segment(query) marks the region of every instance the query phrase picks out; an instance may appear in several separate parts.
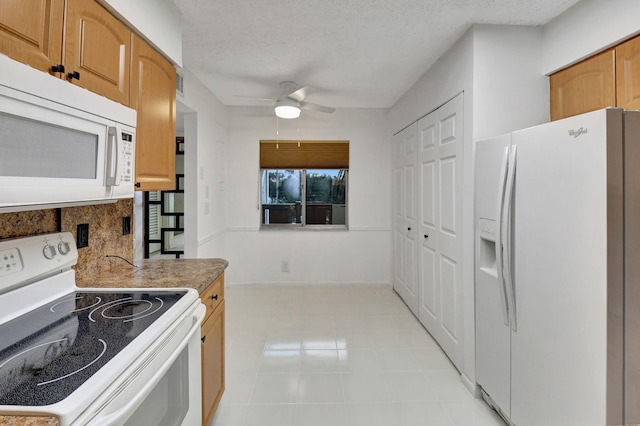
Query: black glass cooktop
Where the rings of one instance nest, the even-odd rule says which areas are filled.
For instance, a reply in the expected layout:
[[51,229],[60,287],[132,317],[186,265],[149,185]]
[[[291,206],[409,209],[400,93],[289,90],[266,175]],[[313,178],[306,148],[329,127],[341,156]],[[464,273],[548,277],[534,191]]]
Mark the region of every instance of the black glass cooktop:
[[61,401],[73,392],[177,302],[187,292],[124,292],[120,293],[87,291],[73,293],[34,310],[0,326],[0,405],[43,406]]

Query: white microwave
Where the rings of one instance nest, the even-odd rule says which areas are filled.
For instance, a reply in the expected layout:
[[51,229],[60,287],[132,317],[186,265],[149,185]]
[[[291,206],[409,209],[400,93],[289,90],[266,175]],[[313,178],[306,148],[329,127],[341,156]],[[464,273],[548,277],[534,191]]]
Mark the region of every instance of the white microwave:
[[0,55],[0,147],[0,213],[14,211],[104,203],[134,197],[135,136],[136,111],[92,92]]

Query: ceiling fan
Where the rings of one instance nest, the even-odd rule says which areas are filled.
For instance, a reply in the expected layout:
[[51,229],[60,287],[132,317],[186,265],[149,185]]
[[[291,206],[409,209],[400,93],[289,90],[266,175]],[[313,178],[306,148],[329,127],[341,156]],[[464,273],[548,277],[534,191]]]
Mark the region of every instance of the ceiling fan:
[[327,113],[333,113],[336,109],[304,101],[313,88],[307,86],[299,88],[295,82],[291,81],[284,81],[280,83],[282,89],[280,94],[277,99],[252,97],[236,95],[234,97],[240,97],[273,102],[276,116],[280,118],[291,119],[298,118],[302,109],[317,111]]

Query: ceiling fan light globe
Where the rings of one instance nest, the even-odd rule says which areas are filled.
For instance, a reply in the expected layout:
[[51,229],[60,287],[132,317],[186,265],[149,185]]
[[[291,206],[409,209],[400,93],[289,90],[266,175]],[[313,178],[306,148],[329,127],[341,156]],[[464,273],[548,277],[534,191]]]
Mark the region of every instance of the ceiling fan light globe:
[[287,119],[294,119],[299,117],[301,112],[300,108],[296,106],[284,105],[279,105],[275,107],[275,113],[277,117]]

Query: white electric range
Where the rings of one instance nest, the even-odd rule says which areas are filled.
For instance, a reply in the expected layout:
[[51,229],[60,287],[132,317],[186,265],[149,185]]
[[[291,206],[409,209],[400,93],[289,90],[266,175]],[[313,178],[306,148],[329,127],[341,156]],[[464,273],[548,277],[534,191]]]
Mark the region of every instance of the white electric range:
[[205,309],[194,289],[170,289],[76,288],[75,271],[70,267],[77,263],[78,255],[74,239],[70,233],[56,233],[17,239],[0,241],[0,415],[57,416],[61,425],[153,425],[188,426],[201,424],[201,355],[200,328]]

